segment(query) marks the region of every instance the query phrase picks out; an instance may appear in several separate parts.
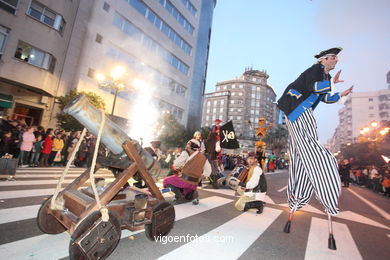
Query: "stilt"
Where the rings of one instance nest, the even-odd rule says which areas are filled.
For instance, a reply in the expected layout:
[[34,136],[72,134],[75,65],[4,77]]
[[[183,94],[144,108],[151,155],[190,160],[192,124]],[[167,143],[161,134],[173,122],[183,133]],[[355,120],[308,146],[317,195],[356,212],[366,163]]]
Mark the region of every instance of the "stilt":
[[336,250],[337,249],[336,247],[336,243],[333,235],[333,231],[331,215],[328,212],[328,223],[329,233],[328,244],[328,248],[332,250]]
[[294,214],[296,210],[296,206],[290,211],[289,215],[287,223],[286,222],[284,229],[282,230],[286,233],[290,233],[291,222],[293,217],[293,213]]

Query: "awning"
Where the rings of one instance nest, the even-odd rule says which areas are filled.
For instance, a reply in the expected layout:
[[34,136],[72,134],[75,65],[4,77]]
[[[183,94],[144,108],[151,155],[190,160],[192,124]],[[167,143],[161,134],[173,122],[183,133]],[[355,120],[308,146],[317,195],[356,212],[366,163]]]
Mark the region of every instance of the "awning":
[[1,94],[0,92],[0,107],[3,108],[12,108],[13,104],[13,96],[11,95]]

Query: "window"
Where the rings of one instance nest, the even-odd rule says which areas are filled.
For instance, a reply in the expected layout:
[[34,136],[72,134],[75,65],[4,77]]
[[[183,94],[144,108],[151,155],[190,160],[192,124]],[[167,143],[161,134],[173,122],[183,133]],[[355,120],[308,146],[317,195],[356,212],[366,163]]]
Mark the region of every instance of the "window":
[[126,34],[130,36],[134,39],[138,41],[147,48],[154,52],[162,58],[176,69],[186,75],[187,75],[189,70],[189,66],[175,56],[157,43],[137,27],[118,13],[115,13],[114,18],[113,24]]
[[102,38],[103,38],[100,34],[96,34],[96,36],[95,41],[99,43],[102,43]]
[[29,8],[27,12],[28,15],[53,28],[62,33],[64,28],[65,24],[64,20],[62,16],[55,13],[42,4],[34,0],[32,0]]
[[0,25],[0,60],[2,56],[3,55],[6,43],[8,38],[9,31],[10,30]]
[[[192,36],[194,29],[194,28],[184,17],[173,5],[170,1],[166,0],[159,0],[160,4],[179,22]],[[134,1],[140,1],[138,0],[126,0],[131,2]]]
[[189,0],[181,0],[184,5],[190,12],[194,17],[197,11],[196,9]]
[[0,8],[12,14],[15,14],[17,8],[18,2],[18,0],[0,0]]
[[33,65],[34,65],[47,70],[51,72],[53,72],[55,67],[56,59],[50,54],[22,42],[19,42],[17,49],[15,53],[14,57]]
[[128,3],[142,15],[152,23],[155,27],[162,32],[172,41],[178,46],[185,52],[189,55],[191,54],[192,47],[180,36],[166,23],[156,15],[156,13],[152,11],[149,7],[139,0],[126,0]]
[[91,68],[89,68],[88,71],[87,76],[91,78],[95,78],[95,70]]
[[104,10],[108,12],[109,12],[110,6],[107,2],[104,2],[103,7]]
[[371,106],[370,105],[369,110],[373,110],[374,108],[375,107]]
[[373,98],[369,98],[368,101],[371,102],[373,101]]

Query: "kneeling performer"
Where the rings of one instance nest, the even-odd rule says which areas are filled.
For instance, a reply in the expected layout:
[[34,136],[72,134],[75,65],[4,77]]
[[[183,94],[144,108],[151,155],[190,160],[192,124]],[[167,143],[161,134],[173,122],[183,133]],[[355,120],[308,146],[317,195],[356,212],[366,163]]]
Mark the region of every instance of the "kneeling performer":
[[203,153],[204,151],[204,146],[201,140],[201,133],[198,131],[194,133],[194,139],[192,139],[187,143],[186,150],[182,152],[180,156],[174,161],[173,166],[176,172],[176,174],[164,178],[163,183],[164,188],[170,188],[175,193],[176,201],[187,200],[192,200],[195,205],[199,202],[198,198],[197,187],[202,175],[209,176],[211,172],[211,167]]
[[263,172],[261,168],[258,164],[257,160],[254,153],[250,152],[248,155],[247,161],[249,170],[248,175],[245,182],[240,182],[237,191],[241,196],[235,205],[236,209],[240,211],[246,211],[253,208],[257,209],[257,214],[261,214],[263,211],[264,205],[263,201],[265,197],[267,186],[265,177]]

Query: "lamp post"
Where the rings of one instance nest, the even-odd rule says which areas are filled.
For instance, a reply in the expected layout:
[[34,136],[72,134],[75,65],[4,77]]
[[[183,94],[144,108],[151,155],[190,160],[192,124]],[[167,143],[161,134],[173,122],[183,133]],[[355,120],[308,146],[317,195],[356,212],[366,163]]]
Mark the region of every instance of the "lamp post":
[[113,117],[115,108],[117,96],[120,91],[125,88],[125,87],[124,83],[120,80],[124,74],[126,69],[122,66],[117,66],[112,69],[109,77],[107,78],[104,74],[100,73],[96,73],[96,78],[100,85],[103,87],[107,88],[112,89],[116,92],[114,92],[114,97],[112,109],[111,114]]

